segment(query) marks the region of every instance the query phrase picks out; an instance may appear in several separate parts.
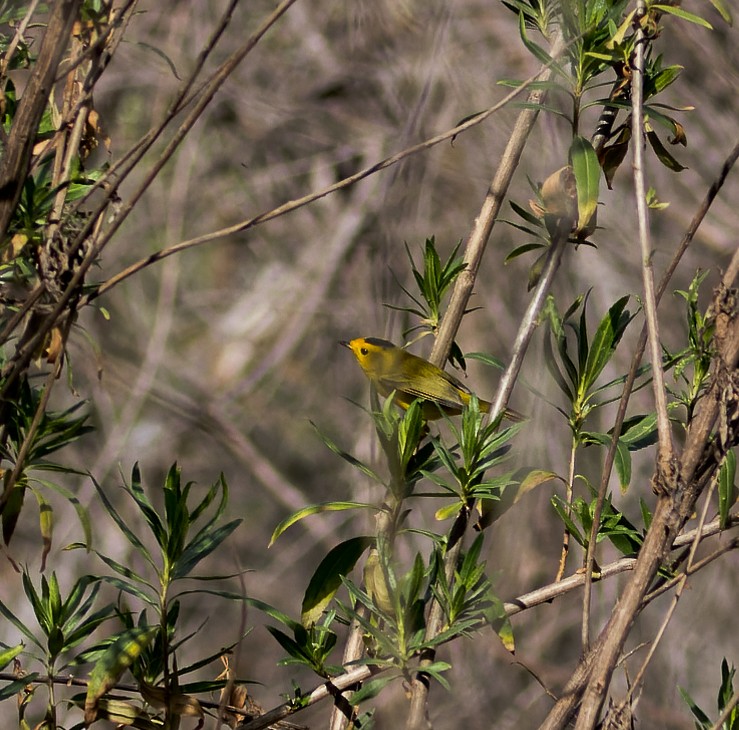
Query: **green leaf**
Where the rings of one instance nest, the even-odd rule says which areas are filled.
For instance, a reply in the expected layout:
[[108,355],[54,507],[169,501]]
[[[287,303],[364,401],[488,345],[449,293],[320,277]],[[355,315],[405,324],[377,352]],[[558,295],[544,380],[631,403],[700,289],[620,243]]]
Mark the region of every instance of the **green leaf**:
[[505,649],[512,654],[515,653],[515,641],[511,622],[509,618],[506,616],[496,631]]
[[147,604],[153,607],[158,607],[158,602],[156,597],[153,598],[142,589],[130,582],[113,576],[102,576],[101,580],[110,585],[123,592],[138,598]]
[[373,678],[362,685],[361,689],[353,693],[349,701],[352,706],[358,705],[362,702],[375,697],[389,684],[401,675],[397,672],[390,672],[378,677]]
[[695,703],[687,692],[683,688],[678,686],[678,690],[682,697],[690,709],[693,715],[698,722],[697,727],[700,728],[705,728],[705,730],[709,730],[713,725],[709,717]]
[[540,46],[529,39],[526,29],[525,17],[522,12],[519,17],[519,28],[520,36],[525,46],[534,56],[538,60],[545,65],[552,63],[552,57]]
[[95,554],[113,570],[120,575],[151,590],[153,596],[157,596],[157,590],[152,583],[149,582],[129,567],[125,566],[99,551],[95,551]]
[[503,361],[496,357],[487,353],[481,352],[473,352],[466,355],[467,359],[472,359],[480,361],[501,371],[504,371],[506,367]]
[[735,481],[736,469],[736,457],[734,451],[728,451],[722,463],[719,471],[718,488],[719,510],[720,525],[721,529],[725,529],[728,523],[728,518],[731,510],[737,499],[738,493],[737,486]]
[[675,16],[687,21],[701,26],[710,30],[713,30],[713,26],[708,21],[701,17],[687,11],[680,7],[670,5],[656,4],[651,6],[652,9],[658,10]]
[[441,673],[451,669],[452,665],[446,662],[440,661],[436,661],[423,667],[423,672],[432,677],[448,691],[452,691],[448,682]]
[[91,672],[85,702],[85,723],[90,724],[97,718],[97,701],[113,687],[126,669],[130,667],[153,640],[158,631],[158,627],[139,627],[126,630],[119,634],[98,661]]
[[438,509],[434,515],[435,520],[439,521],[443,521],[452,517],[455,517],[460,511],[464,505],[462,502],[458,501]]
[[373,537],[359,536],[347,540],[332,548],[321,562],[311,578],[303,599],[301,610],[301,623],[306,626],[316,623],[342,583],[342,577],[350,573],[365,550],[374,543]]
[[578,527],[567,513],[567,505],[563,499],[557,495],[553,495],[551,499],[551,503],[564,523],[569,532],[582,547],[586,548],[586,539],[580,531]]
[[578,203],[578,220],[577,227],[578,231],[583,231],[588,228],[597,209],[601,170],[596,153],[591,143],[582,136],[576,135],[570,147],[570,159],[576,183]]
[[[143,488],[141,474],[138,464],[135,464],[132,471],[131,483],[127,490],[135,500],[144,518],[148,524],[160,548],[166,551],[167,543],[167,532],[161,518],[152,505],[147,496]],[[173,471],[178,475],[179,471],[176,465],[173,465],[170,470],[167,476],[167,483],[171,479]]]
[[0,602],[0,613],[25,637],[34,644],[40,648],[44,648],[41,643],[26,625],[26,624],[16,617],[5,605],[1,600]]
[[647,131],[646,136],[653,150],[662,164],[672,171],[677,172],[687,169],[687,168],[679,163],[668,151],[664,146],[654,131]]
[[[6,700],[23,692],[24,689],[38,680],[39,674],[34,672],[25,676],[21,679],[14,680],[0,688],[0,701]],[[20,725],[24,729],[30,727],[27,725]]]
[[631,318],[629,312],[624,310],[629,298],[628,294],[617,301],[609,310],[599,325],[590,347],[585,368],[581,374],[578,391],[580,396],[584,398],[595,382],[604,368],[611,358]]
[[382,484],[382,479],[369,467],[355,457],[343,450],[339,447],[319,430],[315,423],[311,422],[311,424],[317,432],[320,438],[329,449],[356,468],[363,472],[364,474],[377,483]]
[[620,440],[628,447],[630,451],[634,451],[642,449],[652,445],[657,442],[657,418],[656,413],[633,417],[624,423]]
[[619,481],[621,492],[624,493],[628,490],[630,483],[632,471],[631,468],[631,458],[629,450],[627,446],[622,439],[619,439],[616,446],[615,461],[615,465]]
[[0,652],[0,671],[6,668],[11,661],[23,651],[24,647],[24,643],[20,643],[12,647],[8,647]]
[[311,515],[334,511],[341,511],[353,509],[364,509],[377,510],[376,505],[365,503],[354,502],[334,501],[307,506],[297,511],[279,523],[274,530],[270,540],[269,546],[271,546],[281,534],[285,532],[290,526]]
[[241,523],[243,519],[237,518],[217,528],[201,530],[187,546],[175,563],[171,576],[174,580],[187,576],[196,565],[219,546]]
[[[56,483],[34,477],[33,481],[45,487],[45,488],[56,492],[66,499],[72,505],[76,512],[85,537],[84,547],[89,553],[92,540],[92,531],[88,511],[80,502],[76,495],[70,490]],[[84,472],[78,472],[82,476],[89,476]]]
[[722,0],[709,0],[714,7],[719,13],[724,21],[730,26],[734,25],[730,10],[727,4]]
[[[126,522],[117,511],[99,483],[90,475],[97,492],[108,513],[113,519],[123,534],[129,541],[140,555],[157,571],[157,567],[150,553],[135,533],[131,530]],[[135,473],[137,473],[137,468],[135,467]]]
[[294,659],[302,664],[311,665],[311,658],[309,653],[303,649],[301,645],[282,631],[272,626],[266,626],[267,630],[278,642],[283,649]]
[[[26,488],[24,483],[21,483],[21,479],[25,482],[25,477],[21,475],[19,479],[13,486],[8,495],[1,514],[3,539],[6,545],[10,543],[21,512],[25,497]],[[10,475],[11,471],[6,471],[6,480]]]

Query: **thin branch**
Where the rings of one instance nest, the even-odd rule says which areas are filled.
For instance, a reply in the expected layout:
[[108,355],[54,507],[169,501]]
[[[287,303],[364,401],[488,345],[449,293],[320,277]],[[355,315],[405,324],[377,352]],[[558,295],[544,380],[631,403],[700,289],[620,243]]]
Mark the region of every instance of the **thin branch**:
[[32,149],[36,139],[36,133],[51,91],[57,67],[67,46],[74,21],[77,16],[81,0],[59,0],[52,5],[46,31],[41,42],[40,50],[29,79],[18,105],[0,163],[0,237],[4,237],[21,194],[30,162]]
[[[240,62],[296,0],[283,0],[241,47],[224,62],[209,82],[198,102],[179,128],[146,177],[134,192],[104,235],[90,247],[55,306],[36,331],[27,340],[24,347],[18,347],[1,371],[5,383],[0,393],[0,400],[13,383],[18,373],[26,367],[34,350],[61,315],[71,299],[76,295],[88,270],[138,201],[175,151],[220,87]],[[79,246],[91,230],[99,211],[90,220],[77,237],[73,246]],[[80,306],[90,300],[83,299]],[[107,199],[102,205],[107,207]]]
[[[720,407],[725,408],[726,404],[722,403],[723,384],[721,373],[732,372],[739,358],[739,321],[734,308],[722,299],[723,290],[718,290],[712,305],[717,313],[717,353],[714,363],[718,375],[713,381],[688,429],[684,448],[677,471],[674,490],[659,492],[659,497],[651,525],[639,554],[632,578],[627,585],[602,632],[595,658],[588,679],[579,714],[576,730],[589,730],[595,726],[614,668],[630,630],[641,608],[644,597],[661,564],[661,557],[666,546],[691,516],[696,502],[718,465],[724,449],[729,448],[737,439],[736,429],[727,435],[727,440],[719,444],[711,435]],[[561,727],[574,708],[575,695],[556,705],[543,728]],[[658,469],[654,479],[662,477]]]
[[644,676],[651,661],[654,656],[668,626],[674,614],[687,583],[687,579],[693,565],[697,548],[701,541],[701,532],[705,523],[710,502],[716,483],[716,479],[714,479],[705,499],[695,538],[690,547],[689,556],[685,571],[677,582],[674,595],[661,624],[634,679],[630,684],[628,693],[619,703],[617,711],[624,709],[631,700],[635,692],[641,685]]
[[84,304],[92,301],[137,272],[172,255],[188,249],[239,233],[292,212],[313,202],[354,184],[409,157],[459,135],[477,125],[504,107],[541,77],[541,69],[498,102],[466,121],[446,131],[392,155],[331,185],[234,224],[167,247],[144,258],[98,285],[96,289],[85,297]]
[[[520,113],[495,174],[480,212],[476,218],[472,229],[465,245],[465,268],[457,279],[430,357],[431,361],[440,367],[444,364],[465,312],[476,280],[478,270],[496,219],[530,133],[538,116],[538,108],[527,108]],[[540,69],[536,77],[546,83],[553,74],[552,66],[567,47],[558,27],[553,38],[550,55],[553,60]],[[513,381],[506,386],[500,386],[489,417],[493,420],[504,408],[513,387]],[[541,104],[546,92],[542,89],[533,90],[528,99],[528,106]],[[510,378],[513,371],[510,367],[506,374]]]
[[[647,336],[646,325],[644,325],[637,343],[628,374],[623,387],[613,428],[611,441],[605,458],[591,528],[586,560],[586,576],[591,576],[595,567],[596,540],[603,508],[629,401],[646,346]],[[739,157],[739,141],[737,141],[708,190],[692,219],[671,261],[662,276],[656,294],[656,302],[659,304],[678,266],[730,172]],[[583,610],[582,629],[584,650],[589,646],[589,623],[591,600],[591,585],[588,577],[583,596]],[[731,265],[726,273],[726,279],[730,282],[737,276]]]
[[[685,573],[687,576],[697,572],[705,567],[728,552],[739,548],[739,537],[733,537],[714,551],[700,560],[694,563],[690,570]],[[668,591],[680,581],[683,574],[682,573],[645,595],[642,604],[642,608],[644,607]]]
[[[5,481],[3,491],[0,497],[0,514],[2,514],[12,491],[15,487],[21,474],[27,466],[26,461],[37,432],[47,408],[53,386],[60,373],[64,355],[60,353],[53,367],[47,376],[43,391],[34,415],[15,458],[15,463],[12,471]],[[68,323],[62,336],[62,341],[65,342],[69,331],[70,323]]]
[[734,709],[739,703],[739,689],[737,689],[732,696],[717,720],[711,727],[710,730],[722,730],[724,723],[728,720]]
[[[653,386],[657,418],[657,426],[659,442],[657,460],[659,470],[658,479],[670,481],[674,451],[668,412],[659,332],[652,260],[653,254],[650,238],[643,161],[644,108],[643,104],[645,50],[647,40],[641,27],[637,27],[634,63],[632,65],[632,110],[633,166],[636,208],[642,264],[642,274],[644,290],[644,306],[649,344]],[[640,17],[646,14],[644,0],[639,0],[636,16]]]
[[26,13],[22,20],[18,25],[11,41],[6,50],[0,63],[0,77],[5,78],[11,61],[16,51],[18,46],[24,35],[32,17],[36,10],[40,0],[32,0],[29,5]]

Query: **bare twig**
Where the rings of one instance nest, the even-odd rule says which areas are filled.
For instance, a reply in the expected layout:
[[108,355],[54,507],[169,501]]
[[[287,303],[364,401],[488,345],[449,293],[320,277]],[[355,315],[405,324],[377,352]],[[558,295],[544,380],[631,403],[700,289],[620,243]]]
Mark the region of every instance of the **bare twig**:
[[722,730],[724,723],[728,720],[734,709],[739,703],[739,688],[733,694],[729,701],[715,723],[712,725],[710,730]]
[[474,127],[504,107],[541,77],[542,70],[530,77],[521,85],[495,104],[466,121],[446,131],[392,155],[331,185],[229,226],[164,248],[137,262],[102,283],[85,298],[85,303],[93,300],[134,274],[143,269],[176,253],[233,235],[292,212],[332,193],[350,186],[375,173],[391,166],[413,155],[437,145]]
[[[658,479],[663,482],[663,488],[668,488],[673,467],[674,450],[668,413],[660,340],[652,260],[653,253],[650,239],[643,162],[643,138],[644,127],[643,92],[646,37],[642,29],[637,26],[636,35],[635,58],[632,67],[632,111],[633,165],[636,209],[641,253],[644,291],[644,307],[648,337],[659,441],[657,458],[658,468]],[[640,0],[637,7],[637,16],[646,13],[644,1]]]
[[634,691],[640,686],[649,664],[677,607],[678,603],[687,584],[687,578],[693,566],[697,549],[701,541],[702,529],[705,524],[707,513],[716,483],[716,479],[714,479],[705,497],[704,504],[695,537],[690,547],[688,561],[682,579],[678,581],[673,599],[659,628],[643,662],[632,682],[626,697],[618,705],[624,708],[633,695]]
[[[440,366],[444,363],[459,326],[473,288],[479,266],[497,215],[537,115],[537,109],[524,109],[519,116],[480,212],[476,219],[465,248],[465,268],[458,278],[432,351],[430,360]],[[543,272],[524,316],[514,343],[511,362],[500,381],[489,415],[493,420],[503,411],[512,391],[549,288],[560,263],[567,237],[563,235],[553,240]],[[411,682],[411,701],[407,724],[409,730],[421,728],[425,715],[429,684],[426,676],[420,671]],[[468,510],[461,510],[450,532],[456,538],[449,543],[444,559],[444,568],[448,583],[452,580],[469,520]],[[432,638],[440,632],[443,621],[443,609],[437,600],[432,598],[426,624],[426,638]],[[551,55],[554,60],[561,54],[565,46],[562,36],[558,31],[553,41]],[[420,667],[433,662],[435,654],[434,650],[427,650],[421,658]],[[529,99],[541,104],[544,94],[538,90],[529,95]],[[540,71],[541,78],[547,80],[551,73],[551,68],[545,66]]]
[[[465,246],[464,262],[466,266],[457,279],[429,360],[440,366],[445,362],[471,296],[478,270],[497,216],[531,130],[538,116],[538,108],[527,108],[520,113],[495,174],[480,212],[476,218]],[[490,415],[493,420],[505,407],[518,371],[509,367],[504,376],[509,382],[501,381]],[[566,48],[561,32],[558,28],[553,38],[550,55],[555,62]],[[536,89],[528,97],[528,104],[533,107],[543,101],[545,94],[544,90]],[[535,78],[546,81],[552,76],[551,63],[541,68]]]
[[[138,201],[175,151],[220,87],[236,67],[296,0],[283,0],[273,12],[269,14],[247,41],[222,64],[210,80],[194,108],[180,126],[144,180],[134,192],[104,235],[91,246],[71,278],[68,285],[50,313],[44,319],[37,332],[29,337],[22,347],[18,347],[3,369],[4,385],[0,395],[0,399],[13,383],[18,373],[26,367],[34,350],[53,326],[81,285],[88,270]],[[74,241],[73,246],[79,246],[89,234],[100,211],[98,209]],[[2,200],[0,200],[0,224],[2,221]],[[107,207],[107,200],[100,205]],[[89,300],[84,299],[80,306]]]
[[[676,476],[676,490],[660,492],[652,522],[639,555],[632,577],[602,632],[595,657],[576,726],[577,730],[589,730],[595,726],[616,662],[648,588],[661,563],[661,558],[666,546],[691,515],[696,501],[717,468],[723,451],[735,441],[737,435],[732,432],[720,446],[712,439],[712,431],[718,412],[724,386],[720,374],[734,369],[739,355],[739,319],[722,299],[722,292],[718,290],[713,305],[717,314],[717,356],[714,363],[718,375],[713,381],[689,427],[685,445]],[[562,727],[577,700],[577,695],[571,695],[556,705],[543,727],[548,728]]]
[[0,61],[0,78],[6,77],[9,66],[19,44],[22,39],[35,12],[40,0],[32,0],[28,6],[28,8],[22,20],[18,25],[11,41],[8,46],[6,51]]
[[57,68],[68,43],[73,23],[82,0],[59,0],[52,5],[46,31],[42,40],[40,50],[24,92],[20,100],[0,162],[0,238],[4,237],[21,194],[28,169],[37,129],[51,91]]
[[[629,401],[646,346],[647,335],[646,324],[642,329],[622,391],[612,432],[612,437],[604,462],[591,528],[586,560],[586,576],[591,576],[595,565],[596,539],[604,503],[617,451],[618,444]],[[739,157],[739,140],[730,152],[693,217],[671,261],[660,280],[656,295],[657,305],[661,300],[673,275],[731,170]],[[590,579],[587,578],[583,599],[583,617],[582,622],[583,652],[589,647],[589,623],[591,599]],[[727,270],[727,281],[732,281],[736,276],[736,271]]]

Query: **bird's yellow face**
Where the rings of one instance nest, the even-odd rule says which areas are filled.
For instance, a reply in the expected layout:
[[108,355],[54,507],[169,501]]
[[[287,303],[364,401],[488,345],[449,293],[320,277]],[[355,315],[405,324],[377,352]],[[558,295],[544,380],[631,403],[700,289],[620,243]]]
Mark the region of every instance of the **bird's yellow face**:
[[398,348],[391,342],[379,338],[369,337],[367,338],[357,338],[350,341],[344,341],[340,343],[352,351],[358,362],[368,377],[374,381],[387,371],[389,363],[393,359]]

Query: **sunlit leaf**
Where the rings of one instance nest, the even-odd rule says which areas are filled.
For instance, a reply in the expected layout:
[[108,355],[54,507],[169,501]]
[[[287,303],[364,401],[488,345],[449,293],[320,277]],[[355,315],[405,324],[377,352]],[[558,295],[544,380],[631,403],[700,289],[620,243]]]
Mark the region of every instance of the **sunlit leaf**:
[[113,687],[126,669],[130,667],[155,637],[159,627],[146,627],[129,629],[120,634],[98,661],[91,672],[85,703],[85,722],[90,725],[97,717],[97,703],[100,698]]
[[376,510],[377,506],[372,504],[355,502],[334,501],[309,506],[302,508],[286,518],[277,525],[274,530],[270,540],[269,546],[271,546],[281,534],[285,532],[290,526],[309,516],[325,512],[342,511],[353,509],[365,509]]
[[374,541],[371,537],[360,536],[348,539],[331,549],[321,562],[311,578],[303,599],[301,610],[301,623],[305,626],[316,623],[342,583],[341,577],[347,575],[355,566],[360,557]]
[[656,4],[651,6],[652,9],[658,10],[675,16],[687,21],[701,26],[710,30],[713,30],[713,26],[708,21],[701,17],[685,10],[681,7],[670,5]]

